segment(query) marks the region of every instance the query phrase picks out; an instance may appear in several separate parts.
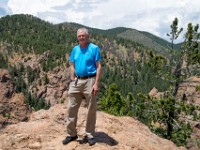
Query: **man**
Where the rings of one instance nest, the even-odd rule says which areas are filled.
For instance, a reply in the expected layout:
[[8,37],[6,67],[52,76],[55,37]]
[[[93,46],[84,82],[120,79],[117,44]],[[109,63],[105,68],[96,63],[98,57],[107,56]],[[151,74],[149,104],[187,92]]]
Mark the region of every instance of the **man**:
[[71,81],[69,87],[69,93],[67,119],[67,137],[63,141],[63,145],[67,144],[72,141],[76,140],[78,138],[76,129],[78,109],[79,109],[82,99],[86,99],[88,112],[87,113],[85,135],[86,133],[86,139],[90,146],[95,144],[96,142],[95,138],[96,110],[97,109],[96,96],[98,92],[100,76],[101,76],[101,64],[100,62],[101,58],[100,54],[100,50],[98,46],[94,44],[89,42],[89,31],[85,28],[81,28],[77,30],[77,38],[80,44],[73,48],[69,58],[70,66],[70,77]]

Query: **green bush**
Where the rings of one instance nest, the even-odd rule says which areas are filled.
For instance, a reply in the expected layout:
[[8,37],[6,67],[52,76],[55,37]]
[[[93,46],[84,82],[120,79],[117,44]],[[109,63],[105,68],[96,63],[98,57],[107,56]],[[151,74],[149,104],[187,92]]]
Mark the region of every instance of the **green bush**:
[[195,87],[196,92],[197,91],[200,91],[200,85],[199,85]]

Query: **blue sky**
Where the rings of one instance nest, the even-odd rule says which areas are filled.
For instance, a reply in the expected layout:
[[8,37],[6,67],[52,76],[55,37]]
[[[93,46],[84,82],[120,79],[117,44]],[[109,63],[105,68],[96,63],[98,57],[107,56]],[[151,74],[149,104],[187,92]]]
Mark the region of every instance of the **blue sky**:
[[91,27],[102,29],[108,29],[116,27],[126,27],[135,29],[141,31],[146,31],[158,36],[169,41],[169,38],[165,35],[170,32],[170,25],[176,16],[179,20],[179,27],[183,27],[184,30],[181,36],[176,42],[182,41],[184,34],[187,29],[187,24],[191,22],[193,25],[200,24],[200,0],[134,0],[0,0],[0,18],[6,15],[19,14],[30,14],[55,24],[65,22],[74,22],[82,24]]

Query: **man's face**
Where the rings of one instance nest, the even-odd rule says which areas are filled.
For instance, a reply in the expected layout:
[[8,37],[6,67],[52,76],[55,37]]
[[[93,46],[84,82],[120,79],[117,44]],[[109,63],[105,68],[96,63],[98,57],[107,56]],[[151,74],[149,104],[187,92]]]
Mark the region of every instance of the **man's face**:
[[77,34],[77,37],[80,44],[84,44],[88,43],[89,35],[88,35],[84,32],[83,31],[79,31]]

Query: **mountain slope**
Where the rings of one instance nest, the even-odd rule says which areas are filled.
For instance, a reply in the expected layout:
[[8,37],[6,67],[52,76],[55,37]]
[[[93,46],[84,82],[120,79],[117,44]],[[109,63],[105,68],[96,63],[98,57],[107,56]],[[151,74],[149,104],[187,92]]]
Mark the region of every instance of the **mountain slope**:
[[152,49],[162,53],[165,52],[165,53],[167,52],[169,47],[167,43],[168,42],[162,43],[157,40],[157,42],[152,35],[152,37],[148,36],[145,36],[147,35],[142,33],[144,32],[140,32],[134,29],[128,29],[130,30],[126,30],[126,31],[119,34],[117,36],[122,38],[127,39],[134,41],[137,41],[138,43],[142,43],[144,46]]

